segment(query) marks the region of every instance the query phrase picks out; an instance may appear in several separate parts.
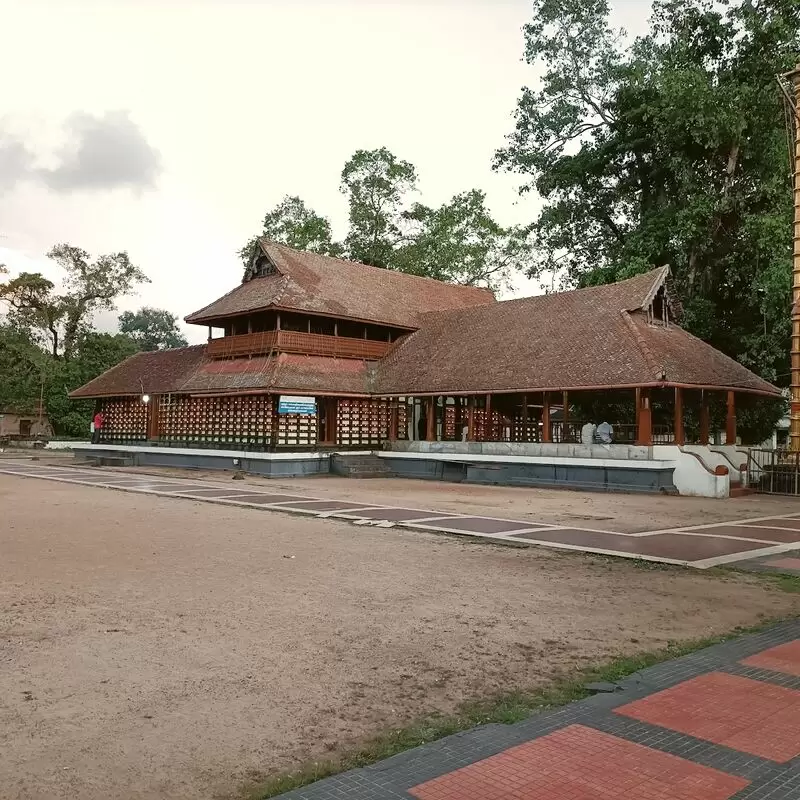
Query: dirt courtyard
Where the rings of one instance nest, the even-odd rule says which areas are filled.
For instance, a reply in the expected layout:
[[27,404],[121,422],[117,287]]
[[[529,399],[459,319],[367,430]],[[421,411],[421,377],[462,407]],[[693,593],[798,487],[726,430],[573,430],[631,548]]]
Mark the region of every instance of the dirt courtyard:
[[[532,548],[517,548],[405,530],[355,526],[347,523],[0,475],[0,798],[11,799],[206,798],[230,794],[248,780],[351,745],[363,737],[434,710],[451,711],[462,699],[540,684],[558,670],[660,646],[670,641],[704,636],[798,611],[798,597],[770,588],[755,576],[721,578],[696,571],[643,569],[634,563]],[[308,494],[318,494],[323,482],[303,485]]]

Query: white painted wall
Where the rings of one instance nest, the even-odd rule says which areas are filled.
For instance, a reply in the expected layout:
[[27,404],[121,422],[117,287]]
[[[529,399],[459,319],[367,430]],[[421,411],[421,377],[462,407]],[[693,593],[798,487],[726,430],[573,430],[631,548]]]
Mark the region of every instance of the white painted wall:
[[[680,495],[719,498],[726,498],[730,496],[730,474],[720,476],[713,474],[713,467],[709,467],[697,452],[691,452],[677,445],[656,445],[652,447],[654,458],[665,461],[670,460],[675,463],[673,482]],[[709,454],[709,460],[713,457]],[[719,457],[716,453],[714,458]]]

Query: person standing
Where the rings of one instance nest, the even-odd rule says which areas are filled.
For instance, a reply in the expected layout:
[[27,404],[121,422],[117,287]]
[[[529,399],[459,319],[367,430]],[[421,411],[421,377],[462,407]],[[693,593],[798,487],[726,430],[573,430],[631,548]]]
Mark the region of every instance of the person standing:
[[93,420],[92,443],[96,444],[100,442],[100,434],[104,421],[104,414],[99,410],[94,416]]

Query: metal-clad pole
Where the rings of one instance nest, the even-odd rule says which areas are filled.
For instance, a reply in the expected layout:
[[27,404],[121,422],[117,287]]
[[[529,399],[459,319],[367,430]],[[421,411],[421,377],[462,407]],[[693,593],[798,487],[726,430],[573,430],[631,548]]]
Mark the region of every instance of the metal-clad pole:
[[794,133],[793,196],[794,208],[792,297],[791,326],[792,330],[791,343],[791,389],[789,446],[792,451],[800,453],[800,121],[797,116],[800,111],[800,63],[793,71],[784,77],[792,83],[793,108],[789,109]]

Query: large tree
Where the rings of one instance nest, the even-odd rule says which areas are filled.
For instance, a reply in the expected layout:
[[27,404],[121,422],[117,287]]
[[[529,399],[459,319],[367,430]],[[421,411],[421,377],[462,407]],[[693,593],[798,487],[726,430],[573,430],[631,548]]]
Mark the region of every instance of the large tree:
[[149,280],[145,274],[131,262],[126,252],[102,255],[92,261],[88,252],[65,243],[54,247],[48,254],[64,271],[60,288],[40,273],[22,273],[16,277],[0,284],[0,300],[5,301],[10,318],[13,322],[34,332],[50,351],[53,357],[68,360],[73,357],[80,337],[91,328],[92,318],[97,311],[114,309],[117,298],[131,292],[136,285]]
[[435,209],[418,203],[403,215],[410,229],[406,234],[406,244],[398,249],[396,260],[398,269],[448,282],[499,289],[508,287],[515,272],[529,265],[531,252],[527,229],[518,226],[505,228],[496,222],[487,208],[485,192],[472,190],[455,195],[451,201]]
[[791,230],[791,193],[783,112],[775,75],[791,68],[799,56],[800,7],[795,0],[732,0],[721,4],[698,0],[655,0],[650,32],[631,44],[608,24],[608,0],[536,0],[532,21],[525,28],[525,56],[528,63],[544,65],[540,86],[524,90],[517,106],[515,129],[496,158],[496,166],[522,175],[521,192],[538,191],[545,204],[532,229],[537,251],[531,275],[554,271],[572,285],[605,282],[669,263],[686,308],[685,326],[769,379],[784,383],[788,373]]
[[[336,256],[343,256],[369,265],[396,270],[449,282],[500,288],[509,286],[514,273],[529,266],[531,249],[527,228],[502,226],[493,218],[486,205],[486,194],[476,189],[459,193],[438,208],[419,203],[411,204],[409,198],[417,185],[416,167],[382,147],[374,150],[359,150],[347,161],[342,172],[340,190],[347,195],[349,208],[349,229],[343,245],[334,241],[328,220],[307,208],[300,198],[288,196],[265,216],[262,235],[300,249]],[[258,237],[254,237],[239,252],[245,264],[249,263]]]
[[349,230],[345,243],[349,258],[369,265],[390,268],[396,267],[395,255],[402,236],[402,216],[407,195],[416,188],[417,176],[415,167],[409,162],[399,159],[386,148],[382,147],[375,150],[358,150],[346,163],[341,175],[341,191],[348,196],[349,210]]
[[308,207],[300,197],[287,195],[276,206],[267,212],[263,220],[261,233],[251,238],[238,253],[246,265],[250,262],[258,238],[263,237],[285,244],[293,248],[314,252],[319,254],[336,256],[342,254],[342,246],[333,240],[331,226],[329,220]]
[[140,350],[151,351],[188,346],[188,342],[179,329],[177,316],[167,310],[144,306],[135,312],[125,311],[119,317],[119,331],[134,341]]
[[[68,399],[68,392],[84,384],[139,349],[137,343],[126,334],[99,334],[92,329],[94,312],[112,309],[118,297],[131,291],[136,284],[147,279],[124,253],[101,256],[92,262],[85,250],[61,244],[49,253],[64,269],[64,277],[59,286],[39,273],[23,273],[0,282],[0,308],[6,311],[0,322],[0,407],[12,407],[31,413],[43,397],[46,411],[58,435],[85,436],[88,432],[93,403],[86,401],[75,403]],[[0,267],[0,274],[8,274],[4,267]]]

